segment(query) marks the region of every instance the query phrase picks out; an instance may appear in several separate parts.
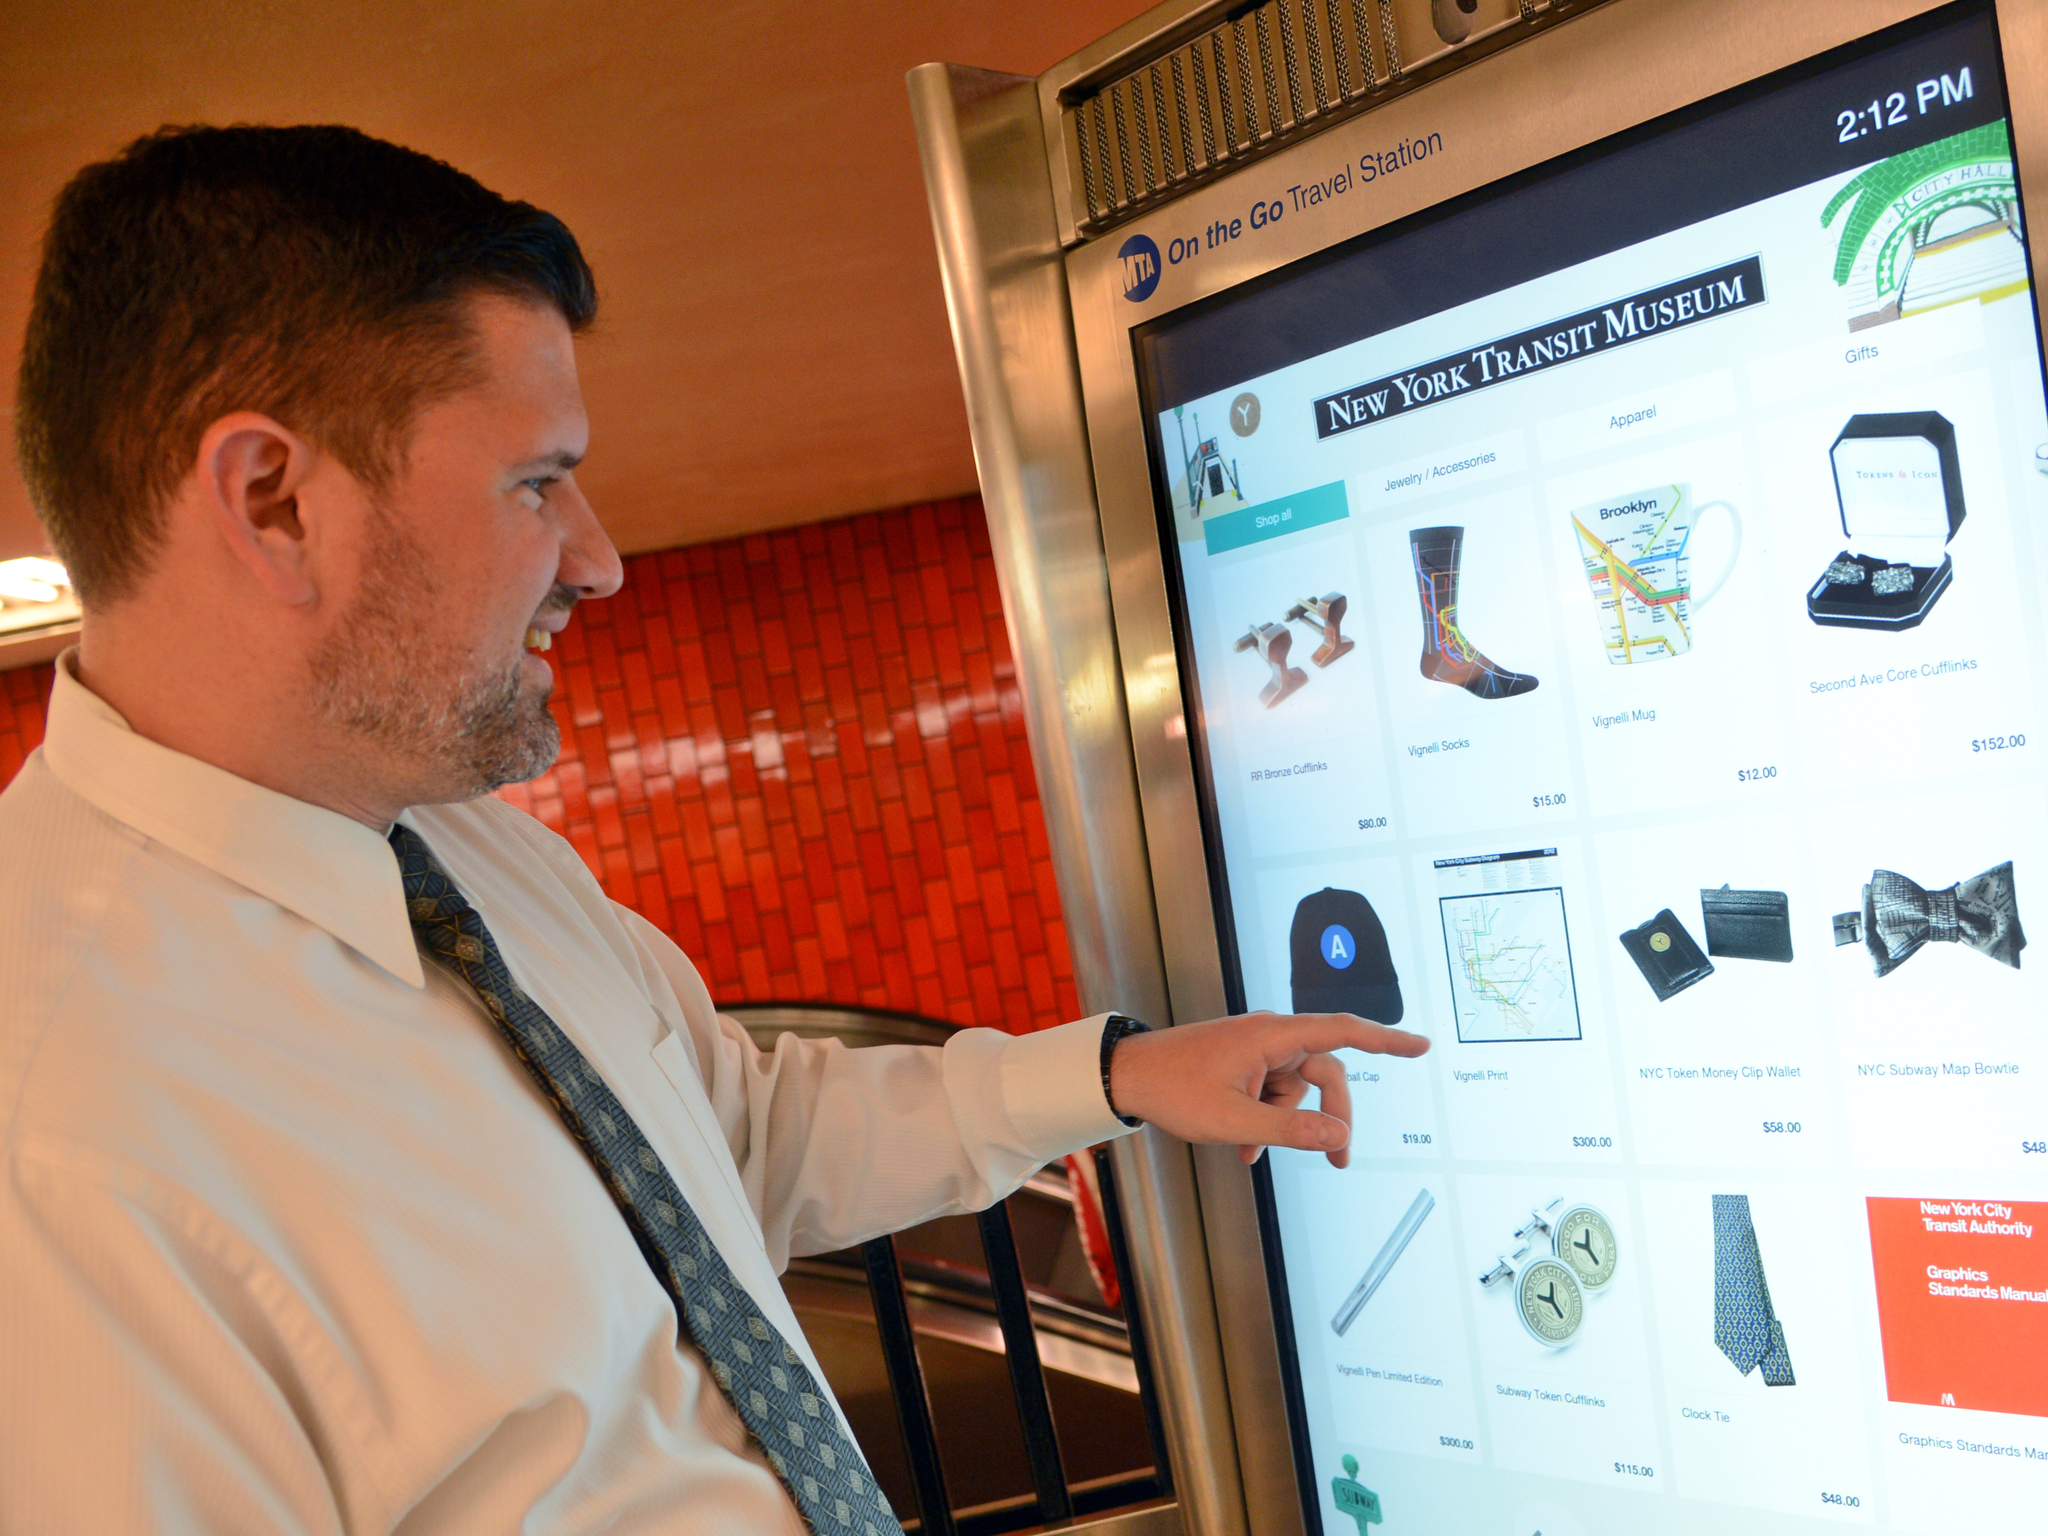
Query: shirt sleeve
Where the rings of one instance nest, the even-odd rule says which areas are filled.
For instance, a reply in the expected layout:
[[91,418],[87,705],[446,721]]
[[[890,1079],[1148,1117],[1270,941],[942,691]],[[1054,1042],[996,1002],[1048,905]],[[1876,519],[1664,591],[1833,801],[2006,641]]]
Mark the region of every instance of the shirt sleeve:
[[0,1480],[0,1530],[64,1532],[236,1532],[299,1536],[339,1536],[348,1524],[326,1461],[359,1466],[360,1446],[317,1445],[291,1393],[313,1388],[292,1369],[302,1338],[273,1304],[285,1299],[285,1289],[212,1218],[177,1206],[146,1172],[81,1166],[62,1154],[17,1151],[6,1162],[0,1202],[0,1420],[7,1472]]
[[1114,1113],[1103,1092],[1100,1053],[1106,1013],[1021,1037],[986,1028],[962,1029],[942,1047],[880,1046],[851,1049],[836,1041],[782,1036],[772,1051],[759,1050],[739,1023],[718,1014],[695,968],[667,936],[627,908],[618,910],[642,959],[672,996],[675,1025],[689,1042],[708,1098],[778,1272],[792,1257],[840,1248],[938,1216],[981,1210],[1009,1193],[1045,1163],[1131,1130]]

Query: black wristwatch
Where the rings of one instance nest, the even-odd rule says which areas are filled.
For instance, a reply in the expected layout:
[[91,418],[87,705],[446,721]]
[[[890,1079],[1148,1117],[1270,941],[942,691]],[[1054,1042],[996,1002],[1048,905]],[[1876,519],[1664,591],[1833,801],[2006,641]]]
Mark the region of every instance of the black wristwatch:
[[1102,1088],[1106,1103],[1115,1117],[1127,1127],[1137,1127],[1143,1123],[1140,1119],[1126,1115],[1117,1109],[1111,1089],[1111,1064],[1116,1046],[1127,1036],[1148,1032],[1151,1027],[1140,1021],[1122,1014],[1110,1013],[1106,1020],[1100,1047],[1100,1065]]

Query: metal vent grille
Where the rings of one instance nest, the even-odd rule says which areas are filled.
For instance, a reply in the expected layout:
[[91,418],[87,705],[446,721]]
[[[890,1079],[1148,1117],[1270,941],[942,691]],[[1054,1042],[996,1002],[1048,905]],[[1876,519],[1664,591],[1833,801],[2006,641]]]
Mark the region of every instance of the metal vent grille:
[[[1077,238],[1095,235],[1239,164],[1380,103],[1568,17],[1591,9],[1603,0],[1484,0],[1487,20],[1456,44],[1443,41],[1434,27],[1400,19],[1426,13],[1410,0],[1268,0],[1233,16],[1108,80],[1069,88],[1060,97],[1068,177],[1074,196]],[[1437,9],[1463,11],[1457,0],[1437,0]]]

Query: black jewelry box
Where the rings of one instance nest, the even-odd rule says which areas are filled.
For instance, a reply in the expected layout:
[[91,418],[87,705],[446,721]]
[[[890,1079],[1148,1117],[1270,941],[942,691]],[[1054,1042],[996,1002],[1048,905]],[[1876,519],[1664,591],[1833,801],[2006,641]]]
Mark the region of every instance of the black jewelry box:
[[1842,529],[1849,542],[1807,593],[1806,606],[1812,620],[1819,625],[1902,630],[1918,626],[1951,583],[1954,565],[1945,547],[1966,516],[1953,424],[1937,412],[1856,414],[1846,423],[1830,450]]

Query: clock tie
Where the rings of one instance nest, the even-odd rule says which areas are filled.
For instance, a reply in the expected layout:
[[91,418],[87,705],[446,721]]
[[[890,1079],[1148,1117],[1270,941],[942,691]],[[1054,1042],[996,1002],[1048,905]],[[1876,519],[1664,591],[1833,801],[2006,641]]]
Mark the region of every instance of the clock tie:
[[808,1527],[827,1536],[901,1536],[900,1524],[835,1410],[833,1399],[775,1327],[760,1315],[659,1158],[594,1066],[512,978],[489,931],[418,834],[400,823],[388,835],[401,869],[408,910],[417,940],[472,987],[512,1052],[550,1101],[606,1186],[654,1273],[674,1301],[681,1326],[701,1352],[732,1406],[763,1449]]
[[1747,1195],[1717,1195],[1712,1196],[1715,1248],[1714,1343],[1745,1376],[1760,1366],[1765,1383],[1772,1386],[1796,1384],[1782,1326],[1776,1319],[1764,1274]]

